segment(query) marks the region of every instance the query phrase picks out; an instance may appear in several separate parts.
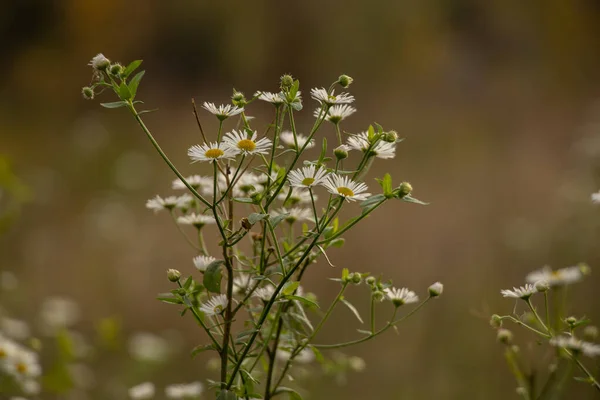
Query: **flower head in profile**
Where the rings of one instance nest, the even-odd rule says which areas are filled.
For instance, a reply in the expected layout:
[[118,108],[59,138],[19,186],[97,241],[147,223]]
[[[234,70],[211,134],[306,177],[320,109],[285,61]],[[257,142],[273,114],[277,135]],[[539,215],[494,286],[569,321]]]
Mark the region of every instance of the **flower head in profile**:
[[285,215],[284,219],[287,223],[292,224],[298,221],[314,221],[314,217],[313,213],[310,209],[298,207],[294,207],[289,209],[283,207],[279,209],[271,211],[271,215],[274,217],[281,215]]
[[348,144],[350,148],[364,152],[369,151],[371,156],[375,156],[382,159],[390,159],[395,157],[395,143],[386,142],[382,141],[377,142],[373,147],[371,141],[367,132],[363,132],[355,135],[351,135],[348,139]]
[[202,107],[217,117],[221,121],[222,121],[232,116],[238,115],[244,111],[244,109],[230,104],[217,106],[213,103],[205,102]]
[[361,201],[370,196],[370,193],[365,193],[368,189],[367,185],[361,182],[356,182],[347,177],[341,176],[337,174],[330,174],[323,183],[323,186],[327,188],[330,193],[341,196],[348,201]]
[[200,309],[204,314],[208,316],[219,315],[224,311],[227,306],[228,302],[226,294],[220,294],[222,295],[215,296],[206,302],[201,305]]
[[[281,132],[279,137],[282,143],[286,145],[287,147],[292,149],[296,149],[296,144],[294,138],[293,132],[288,131]],[[303,148],[307,141],[308,137],[301,134],[297,134],[296,139],[299,148]],[[306,150],[315,146],[314,140],[311,139],[309,143],[306,146]]]
[[149,382],[146,382],[129,388],[128,392],[129,396],[132,400],[141,400],[152,399],[155,394],[155,387],[153,383]]
[[264,287],[258,288],[254,291],[253,296],[258,298],[265,302],[268,302],[273,296],[275,292],[275,287],[270,285]]
[[255,97],[257,95],[259,100],[268,102],[278,106],[284,103],[285,102],[285,98],[284,97],[281,93],[263,92],[260,91],[255,93]]
[[202,214],[191,213],[184,216],[177,217],[177,223],[184,225],[192,225],[198,229],[200,229],[209,224],[215,224],[216,222],[213,216],[206,215]]
[[306,188],[310,188],[322,184],[327,179],[328,173],[324,168],[316,167],[312,164],[307,167],[298,168],[289,172],[288,178],[291,186],[293,187]]
[[[312,200],[309,191],[295,187],[291,187],[291,194],[289,188],[282,190],[280,194],[276,197],[283,202],[284,200],[286,205],[306,204],[310,204]],[[313,195],[314,200],[317,201],[317,196]]]
[[415,303],[419,301],[418,296],[412,291],[406,288],[396,289],[398,288],[385,288],[384,292],[387,298],[397,307],[402,306],[400,305]]
[[535,286],[531,284],[527,284],[518,288],[515,287],[511,290],[501,290],[501,294],[505,297],[519,299],[528,300],[533,294],[537,292]]
[[526,277],[526,282],[533,284],[540,281],[546,281],[550,287],[563,286],[573,284],[582,280],[587,270],[587,266],[579,265],[553,270],[548,265],[539,270],[529,273]]
[[223,139],[224,148],[229,150],[231,153],[240,154],[266,154],[268,153],[272,143],[270,139],[266,138],[257,139],[257,132],[253,131],[251,136],[242,131],[233,130],[226,134]]
[[239,294],[246,294],[249,288],[252,278],[250,274],[242,272],[240,272],[238,276],[235,277],[233,283],[234,289],[234,293]]
[[[211,177],[205,177],[197,175],[187,176],[186,180],[190,186],[197,190],[203,190],[207,188],[212,188],[213,181]],[[179,179],[175,179],[172,183],[172,190],[187,190],[187,188],[183,182]]]
[[170,196],[163,198],[158,195],[157,194],[154,198],[150,199],[146,202],[146,208],[158,212],[162,210],[171,210],[175,208],[180,208],[184,203],[188,204],[192,199],[190,195],[182,196]]
[[335,96],[334,91],[328,93],[326,89],[322,88],[312,88],[311,91],[311,97],[316,100],[327,105],[346,104],[354,102],[354,97],[346,93],[341,93]]
[[600,191],[596,192],[591,195],[591,199],[592,203],[596,204],[600,204]]
[[[343,120],[356,112],[355,108],[346,104],[341,105],[335,105],[329,108],[324,119],[334,124],[337,124]],[[317,108],[314,113],[314,117],[318,118],[323,116],[322,108]]]
[[200,255],[195,257],[194,256],[193,261],[194,265],[198,271],[204,272],[208,266],[209,265],[215,261],[216,261],[216,258],[209,256]]
[[192,162],[215,162],[220,159],[233,159],[237,153],[233,151],[222,143],[211,142],[200,145],[194,145],[188,149],[188,155],[192,160]]

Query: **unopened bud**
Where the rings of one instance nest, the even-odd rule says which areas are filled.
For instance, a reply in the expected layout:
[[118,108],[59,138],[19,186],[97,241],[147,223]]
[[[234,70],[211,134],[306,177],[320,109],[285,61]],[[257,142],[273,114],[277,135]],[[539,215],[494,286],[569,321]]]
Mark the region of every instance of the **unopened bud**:
[[92,100],[94,97],[94,90],[90,87],[83,87],[82,90],[82,94],[84,98],[88,100]]
[[181,272],[175,269],[168,269],[167,272],[167,276],[170,282],[178,282],[181,276]]
[[177,294],[181,296],[187,295],[186,294],[186,290],[183,288],[178,288],[177,290]]
[[370,276],[366,278],[366,283],[371,286],[375,284],[376,280],[375,277],[371,276]]
[[495,328],[500,328],[502,325],[502,319],[499,315],[495,314],[491,316],[490,321],[490,325]]
[[281,89],[284,90],[291,88],[294,83],[294,80],[292,76],[288,74],[283,74],[285,75],[281,76],[280,81]]
[[583,330],[583,336],[586,341],[594,341],[597,339],[599,332],[598,328],[595,326],[589,325],[591,326],[586,326]]
[[124,69],[122,65],[118,63],[116,63],[111,65],[110,66],[109,71],[111,75],[118,76],[122,73]]
[[373,299],[380,302],[384,300],[385,299],[385,295],[384,292],[377,290],[372,293]]
[[351,84],[353,83],[353,78],[350,77],[350,76],[343,74],[344,75],[340,75],[338,79],[338,83],[344,88],[346,88]]
[[402,198],[408,195],[412,192],[413,189],[410,183],[406,182],[402,182],[398,189],[399,189],[399,198]]
[[535,289],[539,292],[547,292],[550,288],[550,286],[548,282],[544,280],[540,280],[542,281],[537,281],[535,284]]
[[568,325],[572,327],[573,326],[577,323],[577,318],[573,316],[569,316],[571,317],[566,318],[565,321]]
[[357,273],[353,273],[352,276],[352,283],[357,285],[361,283],[362,279],[361,274]]
[[582,274],[586,276],[591,274],[591,269],[588,265],[584,263],[580,263],[579,265],[578,263],[579,270],[580,270]]
[[243,93],[234,90],[232,97],[232,100],[233,104],[239,107],[244,107],[247,103],[246,99]]
[[512,344],[513,336],[512,332],[507,329],[501,328],[499,328],[497,334],[497,340],[502,343],[508,345]]
[[428,290],[430,297],[437,297],[441,295],[443,291],[443,284],[439,282],[436,282],[429,287]]
[[347,158],[348,156],[348,152],[350,148],[346,145],[341,145],[334,149],[334,154],[337,160],[342,160]]
[[382,139],[384,141],[390,143],[394,143],[398,140],[398,136],[397,132],[392,130],[383,134]]

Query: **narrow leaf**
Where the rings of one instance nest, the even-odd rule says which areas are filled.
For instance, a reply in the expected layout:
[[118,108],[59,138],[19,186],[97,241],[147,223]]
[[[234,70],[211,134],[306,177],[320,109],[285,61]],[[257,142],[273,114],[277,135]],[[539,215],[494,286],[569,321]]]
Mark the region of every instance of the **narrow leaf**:
[[136,95],[139,84],[141,80],[145,73],[145,71],[141,71],[132,78],[128,86],[131,93],[131,97],[134,98]]
[[353,312],[356,317],[360,322],[360,323],[364,323],[358,311],[351,303],[344,299],[341,299],[342,302]]
[[119,102],[100,103],[101,106],[110,109],[123,107],[127,105],[127,103],[123,101],[117,101]]
[[136,61],[132,61],[125,69],[122,74],[124,76],[122,77],[127,77],[132,73],[141,65],[143,60],[134,60]]

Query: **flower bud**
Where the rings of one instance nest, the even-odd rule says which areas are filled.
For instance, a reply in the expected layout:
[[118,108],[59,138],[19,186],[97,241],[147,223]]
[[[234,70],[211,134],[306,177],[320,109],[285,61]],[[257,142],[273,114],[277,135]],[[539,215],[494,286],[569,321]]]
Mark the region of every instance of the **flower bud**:
[[371,276],[370,276],[366,278],[366,283],[371,286],[375,284],[376,280],[375,277]]
[[399,198],[402,198],[408,195],[412,192],[413,189],[410,183],[406,182],[402,182],[398,189],[399,189]]
[[90,65],[95,69],[99,71],[105,71],[110,65],[110,59],[106,58],[101,52],[94,57],[93,58],[88,65]]
[[292,76],[288,74],[283,74],[285,75],[281,76],[280,85],[282,90],[287,90],[291,88],[294,83],[294,80]]
[[392,130],[383,134],[382,139],[384,141],[390,143],[394,143],[398,140],[398,136],[397,132]]
[[341,145],[334,149],[334,154],[337,160],[342,160],[347,158],[348,156],[349,147],[346,145]]
[[441,295],[443,291],[443,284],[439,282],[436,282],[429,287],[428,290],[430,297],[437,297]]
[[544,280],[540,280],[542,281],[537,281],[535,284],[535,289],[539,292],[544,293],[542,292],[547,292],[550,288],[550,286],[548,282]]
[[500,328],[502,325],[502,318],[497,314],[495,314],[491,316],[490,321],[490,325],[495,328]]
[[177,290],[177,294],[181,296],[185,296],[186,294],[186,290],[183,288],[178,288]]
[[373,299],[380,302],[384,300],[385,299],[385,295],[384,292],[377,290],[372,293]]
[[584,276],[590,275],[591,273],[591,269],[588,265],[584,263],[579,263],[581,264],[578,264],[579,269]]
[[94,97],[94,90],[90,87],[83,87],[82,90],[82,94],[84,98],[88,100],[92,100]]
[[352,283],[357,285],[361,283],[362,279],[361,274],[357,273],[353,273],[352,276]]
[[573,316],[571,316],[565,319],[565,323],[572,327],[573,326],[577,323],[577,318]]
[[234,90],[232,97],[232,100],[233,104],[239,107],[243,107],[248,104],[247,103],[246,99],[243,93]]
[[512,344],[513,336],[512,332],[507,329],[501,328],[499,328],[497,334],[497,340],[502,343],[508,345]]
[[168,269],[167,272],[167,276],[170,282],[178,282],[181,276],[181,272],[175,269]]
[[591,326],[586,326],[583,330],[583,338],[587,341],[593,342],[597,339],[599,332],[598,328],[595,326],[589,325]]
[[346,88],[351,84],[353,83],[353,78],[350,77],[350,76],[343,74],[344,75],[340,75],[338,79],[338,83],[344,88]]
[[111,75],[118,76],[122,73],[124,69],[122,65],[118,63],[116,63],[109,66],[109,72]]

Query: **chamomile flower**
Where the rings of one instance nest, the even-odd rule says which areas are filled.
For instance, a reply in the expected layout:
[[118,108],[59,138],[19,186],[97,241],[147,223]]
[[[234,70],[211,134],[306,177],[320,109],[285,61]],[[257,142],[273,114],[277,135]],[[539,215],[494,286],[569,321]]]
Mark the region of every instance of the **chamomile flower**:
[[153,398],[155,394],[155,387],[153,383],[149,382],[147,382],[131,387],[128,391],[129,397],[133,400],[144,400]]
[[324,103],[329,105],[342,104],[346,104],[354,102],[354,97],[346,93],[341,93],[337,95],[334,94],[334,90],[330,95],[325,88],[312,88],[311,91],[311,97],[321,103]]
[[309,209],[305,208],[295,207],[288,209],[284,207],[277,210],[273,210],[271,213],[272,216],[286,215],[284,219],[287,223],[292,224],[298,221],[314,221],[314,217],[313,212]]
[[270,139],[266,138],[257,139],[257,133],[255,130],[250,137],[245,133],[246,132],[233,130],[224,136],[223,141],[224,148],[228,149],[231,153],[240,154],[266,154],[268,153],[272,143]]
[[263,92],[259,91],[255,93],[255,96],[258,96],[258,99],[264,101],[269,102],[277,106],[283,104],[285,101],[284,97],[281,93]]
[[253,296],[258,298],[265,302],[268,302],[273,296],[275,292],[275,287],[270,285],[264,287],[258,288],[254,291]]
[[596,204],[600,204],[600,191],[596,192],[591,195],[591,199],[592,203]]
[[155,211],[153,212],[158,212],[162,210],[171,210],[175,208],[180,206],[182,201],[183,200],[187,201],[187,197],[182,199],[177,196],[170,196],[163,198],[158,195],[157,194],[154,198],[150,199],[146,202],[146,208]]
[[184,384],[176,384],[170,385],[165,388],[165,394],[167,398],[172,399],[187,399],[198,398],[202,393],[204,389],[204,386],[200,381]]
[[[325,117],[326,120],[334,124],[337,124],[357,111],[355,108],[346,104],[341,105],[335,105],[329,108]],[[322,108],[317,108],[314,113],[315,119],[323,116]]]
[[240,273],[239,275],[234,278],[233,284],[234,288],[234,292],[237,294],[244,294],[247,292],[250,285],[251,279],[251,275],[246,273]]
[[202,107],[217,117],[221,121],[222,121],[232,116],[238,115],[244,111],[244,109],[230,104],[217,106],[213,103],[205,102]]
[[211,224],[215,224],[216,222],[213,216],[206,215],[202,214],[191,213],[184,216],[177,217],[177,223],[184,225],[192,225],[198,229],[200,229],[206,225]]
[[[205,177],[197,175],[187,176],[186,180],[190,186],[197,190],[202,190],[208,187],[212,187],[213,182],[212,177]],[[187,190],[187,188],[183,182],[179,179],[175,179],[172,183],[172,190]]]
[[418,296],[412,291],[406,288],[396,289],[398,288],[385,288],[384,292],[387,298],[397,307],[402,306],[400,305],[415,303],[419,301]]
[[351,135],[348,139],[348,146],[352,149],[358,150],[364,152],[370,151],[370,155],[375,156],[382,159],[390,159],[395,157],[395,143],[391,143],[382,141],[377,142],[374,146],[371,147],[371,141],[368,136],[368,132],[363,132],[355,135]]
[[[279,137],[282,143],[286,145],[288,148],[295,149],[296,144],[295,144],[293,132],[288,131],[281,132]],[[301,134],[297,134],[296,139],[298,143],[298,147],[301,148],[307,143],[308,137]],[[306,150],[315,146],[314,140],[311,139],[309,143],[306,146]]]
[[320,167],[316,168],[314,164],[309,166],[296,169],[289,172],[288,177],[291,187],[310,188],[322,184],[327,179],[328,173],[325,169]]
[[539,281],[546,281],[550,287],[562,286],[575,283],[583,279],[584,275],[581,266],[574,266],[553,270],[548,266],[546,266],[541,269],[530,273],[526,277],[526,282],[533,284]]
[[[291,187],[291,193],[288,198],[289,188],[285,188],[278,194],[277,198],[282,201],[287,200],[285,204],[293,205],[300,204],[311,204],[311,197],[309,191],[295,187]],[[314,200],[317,201],[317,196],[313,195]]]
[[192,162],[214,162],[220,159],[231,159],[235,158],[236,152],[232,151],[222,143],[211,142],[200,145],[194,145],[188,149],[188,155],[192,160]]
[[501,294],[505,297],[526,300],[530,298],[533,294],[537,292],[535,286],[531,284],[527,284],[519,288],[513,287],[513,290],[501,290]]
[[224,311],[228,304],[227,296],[224,294],[220,294],[222,295],[215,296],[200,306],[200,310],[208,316],[219,315]]
[[573,336],[558,336],[550,340],[550,344],[556,347],[562,348],[571,351],[575,353],[582,353],[587,356],[592,357],[600,356],[600,345],[588,342],[578,339]]
[[348,201],[361,201],[370,196],[370,193],[365,193],[368,188],[366,184],[359,182],[352,181],[350,178],[341,176],[336,174],[329,174],[323,184],[323,186],[327,188],[330,193],[341,196]]
[[194,265],[198,271],[204,272],[208,266],[209,265],[213,262],[216,261],[216,258],[210,256],[206,256],[200,255],[198,256],[193,258],[193,261]]
[[[238,176],[232,190],[233,197],[249,197],[256,193],[262,192],[263,186],[259,182],[259,177],[251,172],[246,172],[239,176]],[[228,187],[227,181],[223,175],[219,175],[218,182],[218,186],[223,194]],[[230,180],[234,177],[230,174],[229,178]]]

